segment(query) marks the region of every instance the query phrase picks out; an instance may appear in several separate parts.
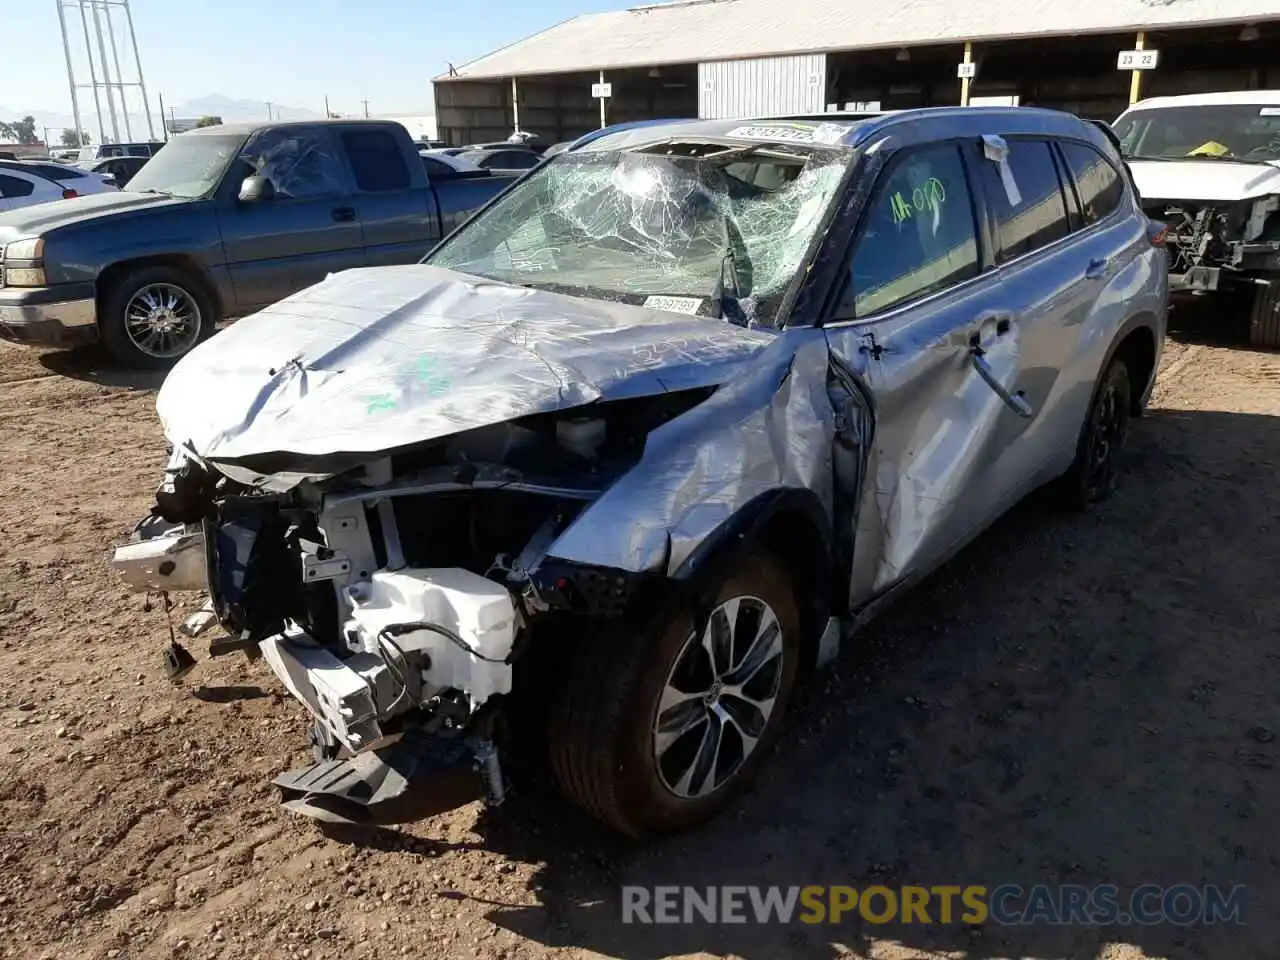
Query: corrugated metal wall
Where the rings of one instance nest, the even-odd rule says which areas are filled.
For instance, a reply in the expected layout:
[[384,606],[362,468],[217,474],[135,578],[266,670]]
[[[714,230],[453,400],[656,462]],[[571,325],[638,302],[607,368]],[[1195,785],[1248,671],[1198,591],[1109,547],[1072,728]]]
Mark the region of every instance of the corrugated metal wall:
[[826,54],[800,55],[702,63],[698,64],[699,100],[699,117],[704,118],[725,118],[821,112],[824,108]]

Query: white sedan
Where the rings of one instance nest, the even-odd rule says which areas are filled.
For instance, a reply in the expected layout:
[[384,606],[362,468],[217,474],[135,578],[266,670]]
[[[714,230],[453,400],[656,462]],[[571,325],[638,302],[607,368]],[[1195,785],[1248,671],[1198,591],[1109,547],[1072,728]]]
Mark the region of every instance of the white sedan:
[[0,161],[0,179],[0,194],[0,211],[10,210],[58,199],[66,199],[93,194],[115,192],[119,189],[100,175],[70,165],[47,161]]

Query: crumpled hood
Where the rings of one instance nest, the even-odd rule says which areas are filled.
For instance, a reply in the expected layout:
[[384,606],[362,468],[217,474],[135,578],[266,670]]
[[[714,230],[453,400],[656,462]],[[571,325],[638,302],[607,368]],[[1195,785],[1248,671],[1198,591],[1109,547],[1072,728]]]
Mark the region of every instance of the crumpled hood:
[[211,461],[231,461],[273,452],[315,456],[344,453],[378,453],[525,415],[611,399],[724,383],[734,369],[774,339],[772,332],[742,329],[722,321],[609,302],[581,299],[478,279],[436,267],[417,265],[358,269],[342,272],[231,326],[180,360],[163,383],[156,405],[168,439]]
[[1129,160],[1128,164],[1143,200],[1196,201],[1233,201],[1250,199],[1280,192],[1280,168],[1269,164],[1232,162],[1223,160],[1188,160],[1153,161]]

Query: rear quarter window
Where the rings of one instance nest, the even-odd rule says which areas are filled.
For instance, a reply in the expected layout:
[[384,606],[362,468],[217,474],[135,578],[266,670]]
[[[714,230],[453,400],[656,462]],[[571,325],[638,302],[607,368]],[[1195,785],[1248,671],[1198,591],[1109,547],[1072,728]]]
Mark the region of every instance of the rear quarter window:
[[389,131],[377,129],[342,130],[340,138],[351,165],[357,188],[366,192],[379,192],[409,189],[411,182],[410,174],[398,141]]
[[34,192],[34,185],[29,181],[11,176],[0,174],[0,197],[9,198],[19,198],[29,196]]
[[1076,188],[1085,225],[1101,221],[1119,208],[1124,194],[1124,183],[1120,174],[1110,162],[1094,149],[1083,144],[1064,142],[1061,147]]

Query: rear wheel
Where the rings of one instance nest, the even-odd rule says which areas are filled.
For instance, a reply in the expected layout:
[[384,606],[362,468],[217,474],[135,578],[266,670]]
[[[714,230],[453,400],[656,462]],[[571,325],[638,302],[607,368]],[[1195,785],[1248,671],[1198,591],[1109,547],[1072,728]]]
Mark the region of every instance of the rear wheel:
[[1252,346],[1267,349],[1280,349],[1280,280],[1272,280],[1255,285],[1250,321],[1249,340]]
[[1097,385],[1092,402],[1078,441],[1076,457],[1068,471],[1056,484],[1059,499],[1069,506],[1083,509],[1112,495],[1117,485],[1122,457],[1127,440],[1131,409],[1131,388],[1127,366],[1118,358],[1111,361]]
[[675,609],[645,628],[601,631],[575,656],[565,694],[553,710],[549,732],[552,767],[561,790],[590,813],[619,831],[636,837],[669,834],[707,820],[726,808],[751,784],[779,733],[801,655],[800,622],[790,578],[772,554],[749,550],[719,565],[705,625],[698,625],[691,610]]
[[135,269],[110,286],[102,299],[101,332],[104,345],[117,361],[135,369],[166,369],[197,345],[214,326],[213,306],[201,283],[183,271],[167,266],[155,266]]

